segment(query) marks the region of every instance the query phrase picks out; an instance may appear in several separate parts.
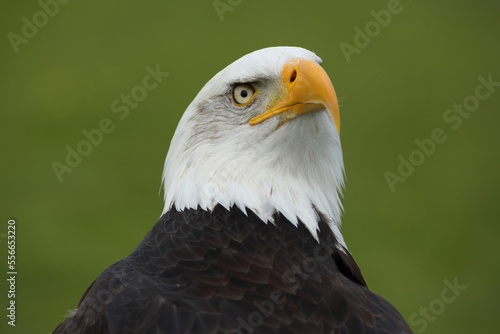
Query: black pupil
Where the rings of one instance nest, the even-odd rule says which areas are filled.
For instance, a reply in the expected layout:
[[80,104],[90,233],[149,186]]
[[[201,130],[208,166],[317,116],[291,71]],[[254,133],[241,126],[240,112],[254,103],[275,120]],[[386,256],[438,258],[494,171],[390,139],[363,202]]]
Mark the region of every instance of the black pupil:
[[246,98],[248,94],[247,90],[242,90],[241,92],[241,96],[244,98]]

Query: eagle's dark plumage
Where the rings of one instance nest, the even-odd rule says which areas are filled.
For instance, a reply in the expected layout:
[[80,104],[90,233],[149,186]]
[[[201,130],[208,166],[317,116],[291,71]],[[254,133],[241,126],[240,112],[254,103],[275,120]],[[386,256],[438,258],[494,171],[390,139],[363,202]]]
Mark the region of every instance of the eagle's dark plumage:
[[203,210],[170,211],[163,215],[135,250],[127,257],[115,263],[103,272],[87,290],[75,314],[59,325],[53,333],[166,333],[170,334],[193,333],[338,333],[348,334],[369,333],[412,333],[399,312],[383,298],[368,289],[355,262],[348,253],[340,250],[333,234],[327,224],[320,220],[319,244],[301,223],[297,228],[280,215],[276,215],[274,224],[266,224],[250,211],[247,216],[235,207],[230,212],[218,205],[211,213]]

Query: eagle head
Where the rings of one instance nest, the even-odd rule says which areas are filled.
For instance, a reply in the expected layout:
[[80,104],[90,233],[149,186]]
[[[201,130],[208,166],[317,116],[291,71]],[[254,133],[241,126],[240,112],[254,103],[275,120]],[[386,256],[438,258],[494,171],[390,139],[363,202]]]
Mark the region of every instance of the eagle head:
[[340,196],[344,183],[344,168],[339,134],[340,126],[338,102],[335,91],[329,77],[321,66],[322,60],[312,52],[298,47],[270,47],[247,54],[226,67],[209,80],[186,109],[173,136],[167,156],[163,176],[165,195],[165,213],[174,207],[177,211],[199,207],[210,211],[218,204],[228,208],[236,206],[244,212],[251,210],[265,222],[273,222],[274,215],[280,213],[296,226],[301,221],[317,239],[319,217],[328,222],[341,245],[345,246],[340,230],[341,203]]

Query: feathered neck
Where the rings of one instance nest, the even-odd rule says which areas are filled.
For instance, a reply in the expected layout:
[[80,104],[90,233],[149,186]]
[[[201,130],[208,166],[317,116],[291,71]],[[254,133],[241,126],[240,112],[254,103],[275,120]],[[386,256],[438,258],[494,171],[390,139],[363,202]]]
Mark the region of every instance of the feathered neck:
[[317,240],[319,216],[328,223],[340,245],[346,247],[340,228],[342,206],[340,200],[340,194],[344,184],[344,169],[340,139],[329,114],[325,111],[301,116],[300,119],[290,121],[267,138],[255,138],[250,142],[244,132],[233,135],[234,140],[228,142],[225,135],[214,135],[206,139],[201,133],[194,133],[193,116],[197,104],[191,104],[180,122],[172,140],[165,164],[163,179],[165,194],[165,204],[164,213],[174,207],[178,211],[200,208],[211,211],[218,203],[228,209],[235,206],[244,212],[251,209],[264,223],[273,222],[274,213],[280,213],[296,226],[300,220]]

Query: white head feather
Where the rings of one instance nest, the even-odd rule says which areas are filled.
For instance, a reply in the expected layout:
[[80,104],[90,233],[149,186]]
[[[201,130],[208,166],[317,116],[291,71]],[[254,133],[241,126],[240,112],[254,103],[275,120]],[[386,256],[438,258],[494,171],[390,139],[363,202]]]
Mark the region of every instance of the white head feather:
[[[228,208],[235,205],[244,212],[249,208],[265,222],[273,222],[273,215],[279,212],[296,226],[300,220],[309,230],[313,236],[317,238],[319,214],[326,219],[340,244],[346,247],[340,229],[340,220],[342,208],[339,195],[344,185],[344,168],[340,138],[333,120],[328,111],[324,110],[307,113],[293,119],[278,127],[278,117],[272,117],[256,125],[249,125],[250,118],[262,113],[275,97],[280,82],[283,65],[296,57],[306,58],[321,64],[321,59],[308,50],[296,47],[274,47],[255,51],[237,60],[218,73],[205,85],[185,111],[174,134],[166,160],[163,178],[165,193],[165,204],[164,213],[174,207],[178,210],[201,208],[210,211],[218,204]],[[231,98],[231,90],[234,83],[254,83],[259,93],[249,106],[244,108],[235,106]]]

